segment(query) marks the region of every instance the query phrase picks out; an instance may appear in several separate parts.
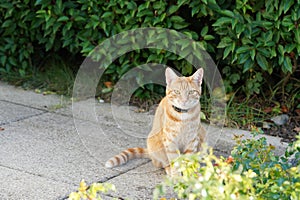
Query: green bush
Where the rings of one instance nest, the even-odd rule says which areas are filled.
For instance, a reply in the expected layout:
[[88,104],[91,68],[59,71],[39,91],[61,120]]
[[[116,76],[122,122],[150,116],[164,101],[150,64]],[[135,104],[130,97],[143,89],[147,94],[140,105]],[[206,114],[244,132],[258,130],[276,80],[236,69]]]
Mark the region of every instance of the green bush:
[[[299,64],[300,44],[299,24],[300,14],[300,2],[285,0],[281,1],[275,0],[266,1],[252,0],[222,1],[208,0],[150,1],[117,0],[107,1],[92,0],[88,1],[37,0],[15,1],[3,0],[0,6],[0,74],[4,75],[16,73],[21,77],[29,76],[36,71],[40,69],[43,62],[49,55],[58,54],[63,50],[76,57],[85,56],[96,46],[107,38],[124,31],[142,27],[160,27],[172,29],[182,32],[198,42],[205,49],[210,53],[224,75],[225,84],[228,92],[241,91],[248,95],[261,92],[261,87],[269,84],[270,92],[274,91],[279,86],[285,87],[287,92],[293,93],[298,92],[299,88],[294,82],[287,84],[292,79]],[[148,62],[157,62],[174,66],[185,75],[192,73],[192,67],[184,60],[171,53],[153,49],[148,50],[129,52],[112,63],[106,71],[107,78],[114,83],[127,71],[133,67]]]
[[206,148],[203,152],[194,155],[182,156],[173,163],[173,166],[177,166],[182,174],[182,176],[180,176],[169,178],[163,184],[158,186],[154,192],[154,199],[158,199],[159,196],[167,193],[167,191],[172,191],[176,193],[178,199],[187,199],[191,200],[198,199],[216,199],[220,200],[239,199],[253,199],[254,195],[254,190],[252,178],[257,175],[251,170],[241,173],[241,171],[233,170],[230,162],[222,158],[220,159],[213,155],[214,154],[211,148],[208,153]]
[[286,155],[282,157],[276,157],[272,151],[275,148],[271,145],[267,145],[266,138],[261,138],[257,140],[247,140],[239,141],[238,144],[232,152],[232,156],[235,161],[233,165],[233,171],[241,168],[245,171],[252,170],[258,175],[252,178],[255,189],[256,197],[259,199],[299,199],[300,195],[300,163],[297,163],[297,166],[293,166],[289,159],[294,153],[298,162],[299,162],[300,154],[300,148],[295,146],[291,152],[287,150]]
[[239,0],[228,10],[220,11],[221,17],[211,26],[215,27],[216,34],[220,36],[220,41],[216,47],[222,49],[222,58],[226,60],[225,62],[228,66],[223,67],[223,71],[229,79],[226,80],[234,84],[242,80],[243,84],[243,90],[248,94],[259,93],[262,84],[265,84],[264,78],[276,82],[278,78],[272,77],[280,73],[284,74],[278,79],[287,81],[286,74],[293,74],[299,65],[300,43],[300,31],[299,26],[300,20],[300,2],[291,1],[285,0],[281,1],[275,0],[265,1],[251,1]]
[[[166,194],[168,189],[175,192],[179,199],[218,199],[222,200],[237,199],[285,199],[298,200],[300,196],[300,136],[298,136],[298,140],[288,148],[285,155],[281,157],[275,156],[272,150],[274,147],[267,144],[265,138],[241,140],[238,136],[236,139],[237,143],[229,158],[225,159],[214,156],[211,149],[204,148],[203,152],[193,155],[185,155],[173,162],[173,166],[176,166],[183,175],[169,178],[162,184],[157,187],[154,193],[155,199]],[[291,164],[291,158],[296,159],[297,163]]]

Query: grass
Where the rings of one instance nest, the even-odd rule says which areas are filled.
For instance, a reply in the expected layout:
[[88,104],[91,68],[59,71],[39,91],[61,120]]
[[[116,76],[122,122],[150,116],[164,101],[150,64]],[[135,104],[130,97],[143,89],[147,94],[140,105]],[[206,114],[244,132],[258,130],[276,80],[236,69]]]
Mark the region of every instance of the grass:
[[63,63],[59,64],[53,63],[55,64],[51,66],[43,73],[37,74],[36,78],[35,79],[36,83],[38,83],[40,88],[44,90],[47,90],[55,92],[55,93],[70,96],[72,95],[73,86],[75,79],[75,75],[73,71],[65,64]]
[[265,120],[271,117],[270,116],[270,115],[266,113],[261,109],[259,109],[249,105],[252,102],[231,102],[231,103],[227,105],[226,109],[227,117],[226,126],[238,128],[246,128],[249,130],[252,125],[256,125],[263,122]]
[[2,80],[14,85],[23,87],[25,89],[33,89],[37,92],[45,94],[45,95],[50,94],[55,94],[64,95],[70,97],[72,96],[73,85],[75,80],[75,73],[72,69],[71,65],[64,61],[59,57],[51,57],[46,60],[44,65],[41,68],[43,69],[36,70],[34,73],[33,71],[29,73],[24,76],[20,76],[17,72],[5,73],[1,72],[0,76],[0,80]]

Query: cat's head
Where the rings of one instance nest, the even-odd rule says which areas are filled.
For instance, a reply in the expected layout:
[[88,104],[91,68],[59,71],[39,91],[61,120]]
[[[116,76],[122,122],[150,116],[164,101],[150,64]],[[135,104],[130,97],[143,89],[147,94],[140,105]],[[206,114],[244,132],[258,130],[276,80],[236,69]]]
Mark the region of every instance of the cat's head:
[[199,104],[199,100],[201,95],[201,88],[203,77],[203,69],[201,68],[196,71],[192,76],[186,77],[178,77],[172,69],[168,68],[167,68],[165,72],[166,78],[167,87],[166,90],[166,98],[167,96],[169,102],[174,106],[178,108],[184,109],[188,109],[193,107],[198,104]]

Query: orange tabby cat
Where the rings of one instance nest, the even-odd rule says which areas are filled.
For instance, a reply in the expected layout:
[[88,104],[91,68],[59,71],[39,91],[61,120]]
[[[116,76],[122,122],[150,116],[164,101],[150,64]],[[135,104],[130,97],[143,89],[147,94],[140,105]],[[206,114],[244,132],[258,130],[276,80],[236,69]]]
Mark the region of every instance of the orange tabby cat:
[[170,163],[178,157],[180,152],[181,154],[194,153],[199,151],[204,140],[206,133],[200,122],[200,105],[199,101],[201,93],[201,87],[203,76],[203,68],[198,69],[191,77],[179,77],[168,67],[165,72],[167,85],[166,92],[166,97],[163,98],[156,111],[151,132],[150,133],[147,140],[147,149],[138,147],[125,150],[108,160],[105,165],[108,169],[125,163],[129,160],[135,158],[150,158],[155,167],[165,168],[167,175],[175,175],[177,170],[170,167]]

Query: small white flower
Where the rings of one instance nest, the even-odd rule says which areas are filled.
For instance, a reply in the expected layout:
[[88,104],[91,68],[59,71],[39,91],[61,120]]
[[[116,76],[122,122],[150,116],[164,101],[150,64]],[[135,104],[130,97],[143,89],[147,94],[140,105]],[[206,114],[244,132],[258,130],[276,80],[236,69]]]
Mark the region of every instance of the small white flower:
[[199,189],[203,186],[199,183],[196,183],[195,186],[196,189]]
[[205,189],[202,189],[201,193],[202,197],[207,197],[207,193]]
[[236,174],[234,174],[233,177],[236,181],[241,182],[242,182],[242,177],[240,175]]
[[220,193],[224,193],[224,187],[220,186],[219,185],[219,189],[218,187]]
[[204,179],[207,180],[209,180],[212,174],[210,171],[207,171],[204,175]]
[[174,162],[174,167],[176,168],[180,167],[180,166],[179,162]]
[[250,169],[249,171],[248,169],[248,171],[244,173],[247,177],[252,178],[257,176],[257,175],[254,171]]
[[203,176],[200,175],[198,179],[200,182],[203,182],[204,180]]
[[230,195],[231,199],[236,199],[236,195],[234,194],[232,194]]

